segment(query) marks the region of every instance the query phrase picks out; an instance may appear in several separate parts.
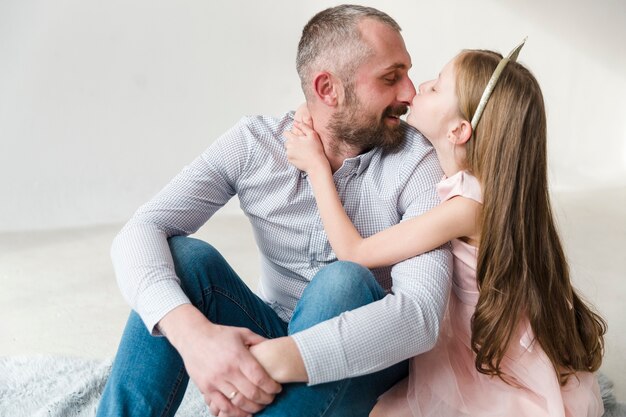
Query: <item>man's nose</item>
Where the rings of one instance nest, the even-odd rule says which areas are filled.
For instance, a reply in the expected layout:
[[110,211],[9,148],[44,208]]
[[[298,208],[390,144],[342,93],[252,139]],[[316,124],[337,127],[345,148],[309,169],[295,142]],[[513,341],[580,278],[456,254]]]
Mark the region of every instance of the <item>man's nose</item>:
[[414,85],[410,78],[407,76],[401,86],[398,97],[397,96],[398,101],[405,103],[406,105],[410,105],[416,93],[416,90]]

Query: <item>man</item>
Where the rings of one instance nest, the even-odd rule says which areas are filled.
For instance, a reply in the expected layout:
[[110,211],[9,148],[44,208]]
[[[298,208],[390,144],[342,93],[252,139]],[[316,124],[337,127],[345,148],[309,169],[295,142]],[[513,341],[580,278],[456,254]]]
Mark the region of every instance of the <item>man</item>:
[[[337,261],[326,237],[306,175],[289,164],[285,154],[283,132],[292,128],[293,114],[279,118],[247,117],[220,138],[152,200],[140,208],[114,241],[112,255],[121,291],[133,308],[99,409],[99,415],[173,415],[182,398],[189,376],[197,384],[212,412],[221,416],[315,416],[367,415],[379,395],[407,374],[407,359],[434,346],[449,290],[451,256],[445,247],[386,268],[370,271],[353,263]],[[337,187],[349,216],[365,237],[419,214],[438,204],[434,184],[443,176],[433,151],[422,136],[399,120],[416,93],[407,75],[411,62],[396,22],[378,10],[357,6],[340,6],[317,13],[305,27],[298,49],[297,65],[310,113],[332,167]],[[241,280],[214,248],[203,242],[183,236],[193,233],[236,193],[252,224],[261,255],[262,273],[257,297]],[[303,382],[279,385],[277,382]]]

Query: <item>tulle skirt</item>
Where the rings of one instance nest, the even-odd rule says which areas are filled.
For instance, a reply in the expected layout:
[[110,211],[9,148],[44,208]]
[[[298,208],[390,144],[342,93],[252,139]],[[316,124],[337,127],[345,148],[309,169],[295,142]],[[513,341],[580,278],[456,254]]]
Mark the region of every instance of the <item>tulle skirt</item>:
[[502,363],[502,368],[511,384],[505,383],[502,379],[479,373],[475,367],[475,356],[470,348],[470,333],[469,324],[474,307],[463,303],[452,293],[438,343],[432,350],[412,359],[409,377],[399,383],[380,398],[375,410],[376,416],[439,417],[491,416],[528,417],[600,417],[604,411],[596,375],[588,372],[581,372],[569,378],[566,386],[560,386],[555,372],[545,353],[533,340],[529,323],[520,323],[507,354]]

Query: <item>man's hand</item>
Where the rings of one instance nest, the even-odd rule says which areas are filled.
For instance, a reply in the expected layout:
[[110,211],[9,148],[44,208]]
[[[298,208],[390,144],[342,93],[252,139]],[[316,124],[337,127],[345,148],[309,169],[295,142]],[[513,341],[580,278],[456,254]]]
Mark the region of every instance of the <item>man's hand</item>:
[[258,412],[273,401],[275,395],[281,390],[281,386],[273,380],[251,354],[248,348],[266,339],[244,328],[215,325],[209,321],[194,307],[188,304],[174,309],[160,321],[159,327],[182,356],[188,374],[202,393],[213,414],[223,416],[244,417]]

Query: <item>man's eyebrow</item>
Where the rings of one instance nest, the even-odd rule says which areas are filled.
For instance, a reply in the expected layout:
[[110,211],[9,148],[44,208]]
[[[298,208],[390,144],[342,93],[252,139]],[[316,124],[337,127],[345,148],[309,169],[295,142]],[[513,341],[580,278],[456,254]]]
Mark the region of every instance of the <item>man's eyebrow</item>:
[[407,65],[403,63],[395,63],[383,69],[386,71],[388,70],[403,69],[407,69]]

